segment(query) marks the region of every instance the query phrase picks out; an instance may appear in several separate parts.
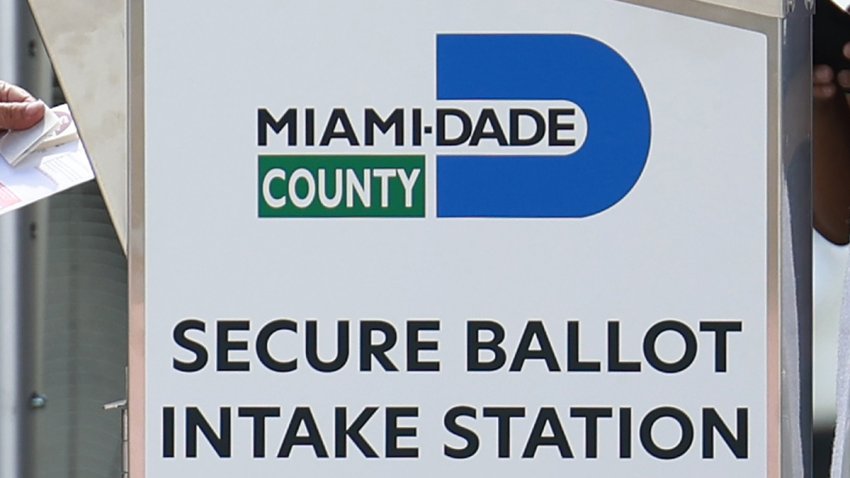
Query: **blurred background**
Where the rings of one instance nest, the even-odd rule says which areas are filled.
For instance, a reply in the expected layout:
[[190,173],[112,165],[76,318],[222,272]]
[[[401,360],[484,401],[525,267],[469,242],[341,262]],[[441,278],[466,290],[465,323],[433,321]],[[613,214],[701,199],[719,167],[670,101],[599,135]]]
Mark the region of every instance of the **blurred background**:
[[[814,324],[813,372],[814,454],[815,478],[828,478],[828,467],[830,462],[835,416],[836,364],[839,318],[850,247],[832,244],[814,231],[813,250]],[[850,7],[850,0],[833,0],[844,8]]]
[[[125,374],[127,359],[127,263],[96,182],[92,181],[20,211],[0,216],[0,478],[36,477],[41,478],[117,478],[123,476],[121,410],[104,410],[104,404],[125,398]],[[0,79],[23,86],[51,106],[66,102],[25,0],[0,0]],[[90,69],[105,68],[104,64],[92,64]]]

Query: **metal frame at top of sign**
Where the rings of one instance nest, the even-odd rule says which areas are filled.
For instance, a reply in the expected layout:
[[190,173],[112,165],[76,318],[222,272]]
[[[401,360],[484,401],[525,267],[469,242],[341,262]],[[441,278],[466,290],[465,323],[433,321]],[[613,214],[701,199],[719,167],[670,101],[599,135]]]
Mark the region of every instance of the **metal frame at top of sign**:
[[[720,6],[695,0],[618,0],[625,2],[764,33],[768,41],[768,169],[768,297],[768,389],[767,394],[768,478],[811,477],[811,260],[810,179],[811,57],[810,32],[811,1],[806,0],[776,0],[786,6],[785,17],[767,16],[737,8]],[[145,478],[145,129],[144,0],[128,1],[129,87],[129,178],[130,186],[129,235],[130,312],[129,345],[130,477]]]

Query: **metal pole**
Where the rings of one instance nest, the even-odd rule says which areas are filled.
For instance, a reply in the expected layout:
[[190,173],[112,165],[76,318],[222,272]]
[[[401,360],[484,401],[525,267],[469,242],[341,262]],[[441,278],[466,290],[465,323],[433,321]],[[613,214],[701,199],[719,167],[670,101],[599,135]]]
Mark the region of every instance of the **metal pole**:
[[[39,353],[36,338],[42,320],[45,253],[43,230],[47,223],[47,211],[45,203],[0,217],[0,425],[0,478],[27,478],[33,476],[33,406],[35,402]],[[37,96],[50,100],[51,73],[49,63],[25,2],[21,0],[0,0],[0,79],[21,85]]]
[[[21,309],[19,289],[20,245],[18,240],[21,218],[19,214],[13,213],[0,217],[0,423],[5,424],[0,429],[0,478],[11,478],[21,476],[23,471],[24,413],[21,370]],[[15,0],[0,0],[0,78],[15,83],[19,81],[18,55],[19,3]]]

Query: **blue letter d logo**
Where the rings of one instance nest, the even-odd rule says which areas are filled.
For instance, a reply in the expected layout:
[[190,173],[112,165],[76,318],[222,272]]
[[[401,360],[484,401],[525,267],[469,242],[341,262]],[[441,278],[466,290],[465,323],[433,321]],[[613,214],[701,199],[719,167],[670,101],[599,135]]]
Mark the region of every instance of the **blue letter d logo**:
[[606,210],[624,198],[637,182],[646,164],[650,144],[651,126],[649,109],[645,93],[633,70],[617,52],[597,40],[577,35],[493,35],[437,35],[437,100],[568,100],[580,106],[588,119],[588,135],[583,147],[571,155],[560,157],[525,156],[437,156],[438,217],[573,218],[590,216]]

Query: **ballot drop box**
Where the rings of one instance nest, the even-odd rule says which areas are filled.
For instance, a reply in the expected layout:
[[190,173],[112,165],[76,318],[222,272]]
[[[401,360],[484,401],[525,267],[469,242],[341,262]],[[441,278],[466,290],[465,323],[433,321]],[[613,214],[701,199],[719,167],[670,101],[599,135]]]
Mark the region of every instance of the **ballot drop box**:
[[133,477],[533,476],[801,477],[808,461],[809,209],[809,6],[802,1],[430,0],[258,0],[253,2],[145,0],[129,4],[131,201],[130,472]]

